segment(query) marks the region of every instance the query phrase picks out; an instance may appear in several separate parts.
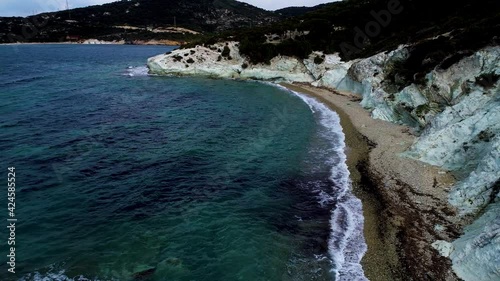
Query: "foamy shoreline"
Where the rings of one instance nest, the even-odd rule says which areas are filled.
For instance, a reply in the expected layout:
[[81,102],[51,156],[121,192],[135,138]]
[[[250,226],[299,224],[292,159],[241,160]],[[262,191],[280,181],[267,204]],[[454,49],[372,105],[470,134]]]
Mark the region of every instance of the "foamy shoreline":
[[[447,194],[444,188],[435,187],[450,187],[454,182],[454,178],[443,170],[421,162],[399,156],[414,142],[415,137],[407,133],[403,126],[371,118],[368,111],[363,108],[355,100],[355,95],[348,93],[337,93],[303,84],[298,85],[283,83],[282,85],[291,90],[315,97],[339,113],[346,138],[348,165],[352,175],[354,191],[358,197],[362,199],[365,219],[364,235],[369,248],[361,263],[369,280],[401,280],[412,270],[411,266],[430,254],[428,245],[423,245],[419,248],[411,244],[402,244],[397,234],[403,234],[403,241],[410,241],[418,237],[420,242],[433,239],[422,234],[434,228],[435,218],[425,213],[429,211],[438,210],[447,205]],[[360,190],[361,181],[371,180],[371,190]],[[449,261],[442,259],[436,262],[448,265],[438,270],[445,270],[440,274],[447,274],[450,267]],[[417,219],[417,214],[424,219]],[[417,224],[421,228],[414,228]]]
[[336,184],[333,187],[336,197],[336,207],[332,211],[330,221],[330,236],[328,242],[328,248],[333,267],[332,271],[336,280],[350,280],[367,281],[364,271],[361,264],[361,261],[367,250],[367,245],[363,234],[364,224],[364,220],[362,204],[361,200],[353,194],[353,184],[347,162],[345,134],[343,128],[340,123],[340,116],[336,111],[324,103],[310,96],[286,87],[280,84],[279,87],[291,92],[298,96],[309,106],[313,114],[317,116],[321,125],[325,127],[329,131],[329,135],[333,141],[331,144],[339,161],[332,161],[330,180]]

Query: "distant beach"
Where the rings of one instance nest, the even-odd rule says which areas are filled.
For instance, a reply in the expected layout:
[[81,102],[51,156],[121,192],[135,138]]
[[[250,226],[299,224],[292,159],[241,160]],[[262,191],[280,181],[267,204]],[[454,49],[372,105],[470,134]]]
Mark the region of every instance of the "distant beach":
[[73,41],[53,42],[26,42],[4,43],[0,43],[0,45],[36,45],[41,44],[54,45],[58,44],[91,45],[155,45],[176,46],[180,46],[183,42],[174,41],[170,40],[150,40],[146,41],[142,40],[137,40],[132,42],[118,41],[102,41],[94,39],[88,39],[92,41],[77,42]]

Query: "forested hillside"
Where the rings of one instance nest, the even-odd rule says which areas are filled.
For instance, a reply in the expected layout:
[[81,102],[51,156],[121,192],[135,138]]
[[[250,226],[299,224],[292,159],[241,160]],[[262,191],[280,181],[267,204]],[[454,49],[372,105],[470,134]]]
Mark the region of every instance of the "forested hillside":
[[271,23],[279,19],[274,13],[244,3],[232,0],[128,0],[124,0],[107,4],[50,13],[46,13],[25,18],[18,17],[0,18],[0,42],[51,42],[64,41],[68,38],[95,38],[107,40],[162,39],[168,39],[190,41],[197,37],[191,33],[181,32],[153,32],[157,28],[180,27],[203,33],[213,33],[235,28],[249,27]]
[[[445,68],[462,58],[487,45],[498,45],[500,41],[500,0],[465,0],[449,1],[413,0],[348,0],[327,4],[320,8],[269,26],[242,29],[222,33],[194,44],[204,43],[211,44],[218,41],[232,39],[240,42],[240,51],[254,63],[266,62],[278,54],[305,58],[313,51],[323,51],[327,53],[339,52],[340,56],[346,60],[369,56],[382,51],[394,50],[399,44],[414,44],[410,57],[403,65],[394,66],[399,77],[393,77],[402,86],[421,80],[422,74],[437,66]],[[270,43],[269,37],[281,38]],[[290,30],[295,36],[290,36]]]

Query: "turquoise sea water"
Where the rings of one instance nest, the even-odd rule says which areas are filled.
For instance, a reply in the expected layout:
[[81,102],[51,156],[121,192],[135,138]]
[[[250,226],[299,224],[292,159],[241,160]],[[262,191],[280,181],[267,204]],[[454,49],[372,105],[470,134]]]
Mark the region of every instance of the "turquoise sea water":
[[[6,264],[7,244],[2,242],[0,252],[4,260],[0,269],[0,280],[331,280],[338,277],[362,274],[358,261],[365,249],[360,232],[359,201],[350,195],[342,135],[336,115],[311,99],[262,83],[208,79],[147,76],[144,64],[148,57],[171,50],[171,47],[57,45],[23,45],[19,46],[0,46],[0,163],[7,178],[7,167],[16,167],[16,274],[8,273]],[[3,220],[7,218],[7,190],[0,192],[5,211],[1,211]],[[0,239],[7,241],[9,233],[1,226]]]

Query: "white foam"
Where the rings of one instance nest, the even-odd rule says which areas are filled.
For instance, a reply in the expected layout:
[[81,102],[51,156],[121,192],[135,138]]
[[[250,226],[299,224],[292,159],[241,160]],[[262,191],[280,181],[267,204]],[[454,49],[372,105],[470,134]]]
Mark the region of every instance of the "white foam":
[[[42,273],[38,271],[31,273],[26,274],[17,281],[100,281],[100,279],[94,278],[88,278],[81,275],[77,275],[73,277],[67,276],[66,271],[63,267],[64,265],[52,264],[46,268]],[[111,279],[106,279],[109,281],[118,281],[113,278]]]
[[361,201],[353,195],[351,191],[352,183],[350,179],[350,174],[346,163],[345,144],[345,136],[340,125],[340,119],[337,113],[333,111],[323,104],[315,99],[290,90],[282,86],[274,84],[276,86],[294,94],[300,98],[309,106],[311,110],[319,119],[320,125],[324,127],[323,136],[331,143],[332,157],[328,163],[332,165],[330,178],[334,184],[334,193],[336,197],[336,206],[332,213],[330,221],[331,232],[329,240],[329,252],[333,267],[333,272],[337,281],[348,280],[364,281],[368,279],[364,276],[364,272],[360,262],[366,251],[367,247],[363,234],[363,229],[364,221]]
[[126,70],[124,74],[124,75],[132,77],[143,76],[148,76],[149,74],[149,70],[147,66],[141,66],[135,67],[129,66]]
[[37,272],[31,273],[24,276],[19,279],[19,281],[100,281],[97,279],[90,279],[83,276],[69,277],[66,275],[64,270],[62,270],[58,272],[49,272],[44,274]]

